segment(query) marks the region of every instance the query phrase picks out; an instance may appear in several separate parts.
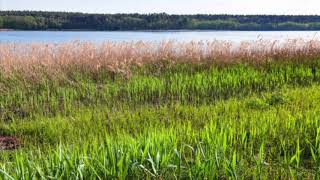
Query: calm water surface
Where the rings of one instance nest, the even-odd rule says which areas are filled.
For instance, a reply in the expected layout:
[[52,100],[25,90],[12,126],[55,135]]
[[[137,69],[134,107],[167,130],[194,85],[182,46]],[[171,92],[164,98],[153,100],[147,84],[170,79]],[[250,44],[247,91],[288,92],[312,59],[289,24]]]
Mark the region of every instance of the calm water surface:
[[223,40],[236,42],[262,39],[267,40],[280,40],[301,38],[308,39],[320,38],[320,31],[146,31],[148,32],[140,31],[126,31],[116,32],[108,31],[104,32],[86,31],[2,31],[0,34],[0,42],[22,42],[26,43],[33,42],[49,42],[54,43],[74,41],[86,41],[99,42],[110,41],[114,42],[133,41],[161,41],[166,40],[189,41],[196,40],[194,41],[205,40],[211,41],[214,40]]

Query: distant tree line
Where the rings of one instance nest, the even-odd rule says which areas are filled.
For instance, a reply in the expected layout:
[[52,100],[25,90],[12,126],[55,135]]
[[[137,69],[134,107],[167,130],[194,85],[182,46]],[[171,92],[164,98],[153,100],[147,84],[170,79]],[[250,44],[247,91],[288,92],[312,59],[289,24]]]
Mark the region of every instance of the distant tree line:
[[26,11],[0,11],[0,28],[5,29],[34,30],[69,30],[73,29],[86,30],[175,30],[188,29],[193,30],[197,29],[202,30],[320,30],[320,16],[293,16],[285,15],[281,16],[277,15],[208,15],[204,14],[194,15],[171,15],[163,13],[157,14],[92,14],[80,13],[58,12]]

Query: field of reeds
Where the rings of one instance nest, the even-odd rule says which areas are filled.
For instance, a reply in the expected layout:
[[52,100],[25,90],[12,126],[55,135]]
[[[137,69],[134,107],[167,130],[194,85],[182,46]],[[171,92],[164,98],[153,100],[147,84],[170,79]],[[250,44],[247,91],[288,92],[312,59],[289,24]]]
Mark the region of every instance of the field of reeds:
[[60,44],[16,44],[0,43],[0,179],[250,179],[320,179],[320,40],[308,40],[266,41],[261,40],[235,44],[230,42],[219,41],[209,42],[138,42],[93,44],[84,42],[76,42]]

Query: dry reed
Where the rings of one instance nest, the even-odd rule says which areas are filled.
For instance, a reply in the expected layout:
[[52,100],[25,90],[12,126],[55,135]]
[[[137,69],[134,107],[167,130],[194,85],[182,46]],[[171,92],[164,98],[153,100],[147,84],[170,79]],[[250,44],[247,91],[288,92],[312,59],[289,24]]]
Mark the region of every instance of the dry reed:
[[0,67],[3,75],[10,75],[13,73],[18,73],[27,79],[37,80],[43,76],[54,78],[60,77],[70,72],[78,71],[82,72],[97,73],[101,70],[105,70],[116,73],[122,73],[130,76],[130,70],[132,66],[140,66],[164,62],[168,63],[217,64],[223,64],[236,63],[245,61],[254,64],[261,64],[267,61],[306,60],[313,60],[320,57],[320,40],[312,40],[306,41],[302,39],[295,39],[283,41],[268,41],[260,40],[247,42],[235,43],[224,41],[218,41],[180,42],[174,41],[152,42],[129,42],[117,43],[107,42],[103,43],[75,42],[56,44],[34,43],[30,44],[16,43],[0,43]]

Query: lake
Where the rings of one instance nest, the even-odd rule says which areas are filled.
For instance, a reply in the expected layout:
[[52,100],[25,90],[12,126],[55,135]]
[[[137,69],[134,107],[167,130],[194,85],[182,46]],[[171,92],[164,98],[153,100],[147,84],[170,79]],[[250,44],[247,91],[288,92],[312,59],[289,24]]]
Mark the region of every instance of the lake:
[[26,43],[33,42],[49,42],[54,43],[74,41],[78,40],[83,41],[101,42],[108,41],[116,42],[131,41],[159,41],[166,40],[189,41],[196,40],[194,41],[206,40],[210,41],[215,40],[223,40],[236,42],[262,39],[267,40],[280,40],[301,38],[306,39],[311,39],[315,38],[319,39],[320,31],[102,31],[104,32],[96,31],[2,31],[0,34],[0,42],[22,42]]

